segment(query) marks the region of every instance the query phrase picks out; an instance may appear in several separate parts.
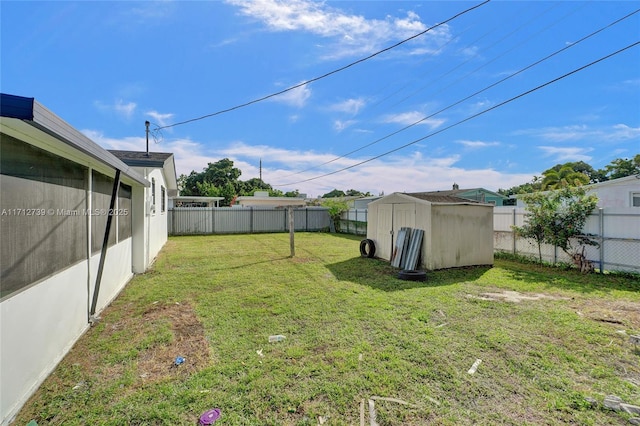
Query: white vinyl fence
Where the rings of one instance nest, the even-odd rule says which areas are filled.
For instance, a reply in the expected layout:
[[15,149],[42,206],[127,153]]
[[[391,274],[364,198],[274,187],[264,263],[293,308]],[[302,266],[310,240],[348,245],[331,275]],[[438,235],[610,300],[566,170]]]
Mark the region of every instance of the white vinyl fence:
[[[217,234],[287,232],[289,229],[287,208],[259,207],[232,208],[226,207],[175,207],[168,210],[168,229],[169,235],[194,235]],[[326,208],[318,207],[305,207],[301,208],[294,208],[294,231],[328,231],[330,227],[330,217]]]

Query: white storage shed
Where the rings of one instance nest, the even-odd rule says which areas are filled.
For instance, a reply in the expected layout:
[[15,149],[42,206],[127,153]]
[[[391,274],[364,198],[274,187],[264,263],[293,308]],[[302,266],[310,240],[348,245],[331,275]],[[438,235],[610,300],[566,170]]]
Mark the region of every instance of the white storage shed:
[[395,238],[402,227],[422,229],[424,233],[418,267],[422,269],[433,270],[456,267],[493,264],[493,205],[473,202],[455,197],[418,193],[394,193],[369,203],[368,208],[367,238],[375,243],[375,256],[390,261],[396,243]]

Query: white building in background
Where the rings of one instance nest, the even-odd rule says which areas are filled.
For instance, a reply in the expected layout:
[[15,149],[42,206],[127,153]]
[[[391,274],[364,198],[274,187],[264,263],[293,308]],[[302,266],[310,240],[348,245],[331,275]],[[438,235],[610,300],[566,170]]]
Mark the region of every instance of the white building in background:
[[[598,197],[597,208],[607,208],[614,207],[619,208],[636,207],[640,207],[640,175],[629,176],[584,186],[587,194],[592,194]],[[526,205],[521,198],[517,197],[517,207],[525,207]]]
[[640,175],[633,175],[586,186],[587,194],[595,194],[598,198],[598,207],[602,208],[611,207],[640,207]]
[[86,330],[91,322],[117,295],[136,272],[144,272],[157,254],[167,238],[166,216],[162,214],[167,198],[167,191],[175,189],[175,169],[172,156],[166,157],[161,168],[151,164],[141,168],[130,166],[102,148],[32,98],[0,94],[0,424],[7,424]]

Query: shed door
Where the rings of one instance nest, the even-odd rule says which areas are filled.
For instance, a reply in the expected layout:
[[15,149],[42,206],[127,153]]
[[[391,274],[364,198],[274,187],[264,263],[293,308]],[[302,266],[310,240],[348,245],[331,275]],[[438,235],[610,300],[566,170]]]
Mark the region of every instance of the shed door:
[[393,225],[394,235],[398,235],[397,234],[401,227],[408,227],[415,228],[416,204],[414,203],[408,203],[404,204],[393,204]]
[[389,260],[392,252],[393,240],[392,230],[393,228],[393,204],[385,204],[378,207],[377,224],[377,242],[376,253],[378,257]]
[[381,258],[390,260],[395,242],[395,237],[398,233],[401,227],[415,227],[415,211],[416,207],[415,203],[408,203],[404,204],[385,204],[378,206],[377,225],[377,241],[376,254]]

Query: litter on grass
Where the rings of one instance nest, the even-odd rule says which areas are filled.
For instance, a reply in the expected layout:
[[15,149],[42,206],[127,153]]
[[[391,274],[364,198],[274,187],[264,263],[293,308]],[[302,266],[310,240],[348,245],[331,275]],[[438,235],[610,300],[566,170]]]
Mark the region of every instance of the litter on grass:
[[481,363],[483,361],[480,359],[476,359],[471,368],[468,370],[468,374],[474,374]]
[[179,356],[175,358],[174,365],[177,366],[178,366],[184,363],[186,359],[183,357]]
[[204,426],[213,424],[216,420],[220,417],[221,413],[220,409],[216,408],[214,408],[203,413],[200,417],[199,421],[199,425]]
[[283,341],[286,337],[283,335],[272,335],[270,336],[269,336],[268,340],[270,343]]

